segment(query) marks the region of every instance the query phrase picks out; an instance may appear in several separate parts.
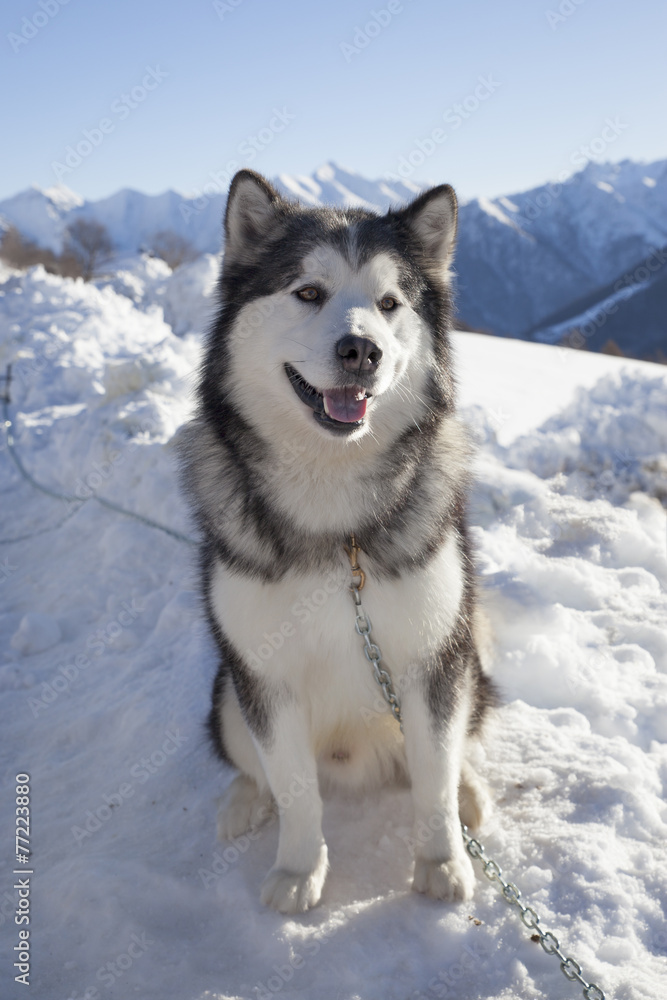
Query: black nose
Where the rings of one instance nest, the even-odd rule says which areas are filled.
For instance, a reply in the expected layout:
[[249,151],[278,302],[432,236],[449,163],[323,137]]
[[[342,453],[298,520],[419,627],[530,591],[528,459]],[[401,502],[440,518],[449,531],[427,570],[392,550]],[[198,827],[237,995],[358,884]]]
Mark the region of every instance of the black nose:
[[340,340],[337,345],[337,353],[341,357],[344,370],[353,373],[375,373],[382,357],[382,350],[369,339],[351,335],[347,335]]

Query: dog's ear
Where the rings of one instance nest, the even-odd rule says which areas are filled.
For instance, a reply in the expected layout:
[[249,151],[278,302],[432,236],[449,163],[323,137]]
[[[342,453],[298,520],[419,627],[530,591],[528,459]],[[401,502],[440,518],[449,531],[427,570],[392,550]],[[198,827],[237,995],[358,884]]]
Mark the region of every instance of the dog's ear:
[[257,259],[267,242],[279,236],[284,228],[286,203],[275,189],[260,174],[248,169],[244,169],[236,173],[231,184],[227,202],[224,224],[225,232],[225,257],[246,264],[251,264]]
[[445,277],[452,257],[456,235],[458,210],[455,192],[450,185],[440,185],[425,192],[416,199],[401,213],[404,221],[416,241],[422,264],[426,270],[440,277]]

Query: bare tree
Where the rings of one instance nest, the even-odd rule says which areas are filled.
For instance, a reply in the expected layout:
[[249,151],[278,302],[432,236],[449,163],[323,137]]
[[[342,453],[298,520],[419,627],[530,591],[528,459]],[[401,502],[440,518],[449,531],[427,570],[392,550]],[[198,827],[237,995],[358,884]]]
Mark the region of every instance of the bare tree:
[[46,270],[51,273],[59,273],[58,258],[52,250],[40,246],[34,241],[22,235],[15,226],[11,225],[4,232],[0,241],[0,257],[9,265],[16,268],[23,269],[39,264],[43,264]]
[[162,230],[155,233],[150,242],[150,246],[152,254],[162,259],[174,270],[182,264],[194,260],[199,254],[193,244],[186,238],[171,230]]
[[89,281],[93,276],[97,268],[106,263],[112,258],[114,248],[106,227],[97,221],[80,218],[69,225],[66,230],[62,260],[77,261],[80,267],[80,272],[85,281]]
[[83,264],[82,259],[66,247],[56,260],[56,272],[63,277],[75,278],[84,276]]

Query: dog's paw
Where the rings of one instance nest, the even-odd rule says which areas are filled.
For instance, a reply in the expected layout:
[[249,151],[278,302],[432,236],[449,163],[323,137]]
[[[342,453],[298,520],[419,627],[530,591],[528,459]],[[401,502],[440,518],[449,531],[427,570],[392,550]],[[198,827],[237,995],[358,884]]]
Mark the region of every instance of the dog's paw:
[[269,791],[260,792],[256,783],[252,778],[240,774],[232,782],[220,801],[217,822],[217,836],[220,841],[232,840],[251,830],[256,829],[268,820],[273,813],[273,801]]
[[462,823],[473,831],[482,827],[492,812],[492,802],[486,783],[468,767],[462,773],[458,794],[459,814]]
[[472,899],[475,880],[472,864],[465,854],[457,855],[445,862],[421,857],[416,857],[413,885],[414,890],[428,894],[432,898],[448,902],[458,902]]
[[305,873],[288,871],[284,869],[275,868],[270,871],[263,883],[260,897],[262,903],[284,914],[301,913],[317,905],[320,901],[327,871],[327,849],[324,845],[317,864],[313,870]]

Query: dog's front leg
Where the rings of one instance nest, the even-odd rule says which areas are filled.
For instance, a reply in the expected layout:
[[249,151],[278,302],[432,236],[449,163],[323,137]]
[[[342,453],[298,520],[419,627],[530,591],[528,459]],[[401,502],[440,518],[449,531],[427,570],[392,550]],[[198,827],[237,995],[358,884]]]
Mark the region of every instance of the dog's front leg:
[[444,718],[435,719],[427,703],[426,692],[417,685],[404,695],[402,707],[407,762],[411,780],[415,817],[415,857],[414,888],[435,898],[451,902],[471,899],[474,887],[474,874],[471,862],[464,850],[459,817],[458,793],[467,720],[463,705],[451,706]]
[[319,903],[327,871],[327,851],[322,832],[322,802],[319,792],[315,757],[309,736],[305,713],[297,704],[291,702],[282,706],[273,721],[271,739],[267,746],[258,747],[267,779],[278,808],[280,829],[278,854],[274,865],[262,884],[261,901],[283,913],[303,912]]

